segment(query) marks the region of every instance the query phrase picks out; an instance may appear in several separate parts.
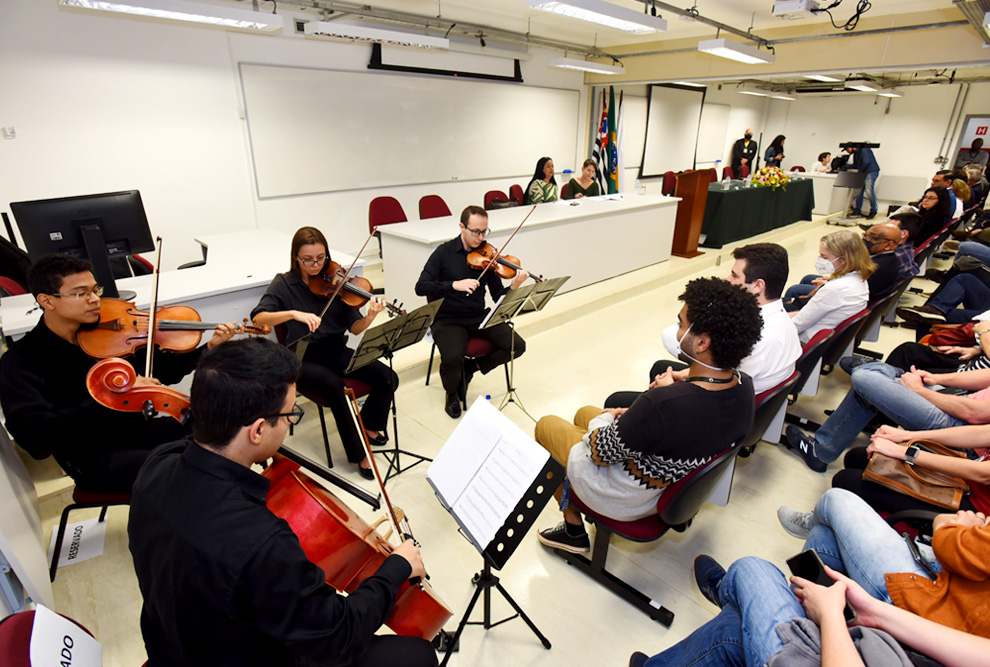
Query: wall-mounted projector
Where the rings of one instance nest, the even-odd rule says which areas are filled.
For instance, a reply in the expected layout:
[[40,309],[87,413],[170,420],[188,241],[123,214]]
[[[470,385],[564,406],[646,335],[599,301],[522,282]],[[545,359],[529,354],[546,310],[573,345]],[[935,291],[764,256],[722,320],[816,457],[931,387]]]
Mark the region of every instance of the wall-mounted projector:
[[820,8],[818,0],[776,0],[773,9],[772,14],[774,17],[788,20],[794,20],[814,17],[817,14],[814,12]]

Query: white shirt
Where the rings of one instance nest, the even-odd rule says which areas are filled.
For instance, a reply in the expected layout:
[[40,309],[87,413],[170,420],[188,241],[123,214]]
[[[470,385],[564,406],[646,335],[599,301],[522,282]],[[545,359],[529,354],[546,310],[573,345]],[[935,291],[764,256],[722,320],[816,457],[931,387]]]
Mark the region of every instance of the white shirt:
[[815,162],[811,169],[812,173],[830,173],[830,165],[825,165],[820,162]]
[[837,279],[826,282],[791,320],[798,330],[800,340],[803,345],[818,332],[825,329],[834,329],[839,323],[863,310],[868,305],[869,289],[867,282],[863,280],[858,272],[850,272]]
[[[738,370],[744,372],[752,378],[755,393],[759,394],[780,384],[790,376],[794,369],[796,360],[800,357],[802,349],[797,330],[790,315],[784,310],[782,301],[779,299],[760,306],[760,312],[763,322],[761,336],[749,356],[741,361]],[[663,343],[668,352],[676,357],[676,340],[678,327],[675,323],[662,332]]]

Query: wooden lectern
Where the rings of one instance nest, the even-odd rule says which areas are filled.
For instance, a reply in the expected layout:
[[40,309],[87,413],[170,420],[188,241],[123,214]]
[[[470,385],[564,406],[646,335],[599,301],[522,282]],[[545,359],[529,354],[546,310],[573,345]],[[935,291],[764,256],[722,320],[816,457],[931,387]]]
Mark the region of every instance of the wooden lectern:
[[697,249],[705,212],[709,185],[711,181],[710,170],[699,170],[677,174],[674,195],[682,199],[678,203],[672,249],[672,254],[679,257],[690,258],[705,254]]

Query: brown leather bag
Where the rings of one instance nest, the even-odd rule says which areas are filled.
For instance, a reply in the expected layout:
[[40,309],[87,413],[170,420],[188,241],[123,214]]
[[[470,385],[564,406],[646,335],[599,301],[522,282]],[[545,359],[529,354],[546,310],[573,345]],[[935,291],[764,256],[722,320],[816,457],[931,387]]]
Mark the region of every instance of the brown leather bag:
[[[968,483],[961,478],[934,471],[918,465],[912,466],[901,460],[893,458],[874,452],[863,474],[863,479],[886,487],[903,494],[945,509],[958,510],[963,496],[970,491]],[[907,445],[916,444],[924,449],[936,454],[956,458],[966,458],[964,454],[936,442],[924,440],[913,440]]]

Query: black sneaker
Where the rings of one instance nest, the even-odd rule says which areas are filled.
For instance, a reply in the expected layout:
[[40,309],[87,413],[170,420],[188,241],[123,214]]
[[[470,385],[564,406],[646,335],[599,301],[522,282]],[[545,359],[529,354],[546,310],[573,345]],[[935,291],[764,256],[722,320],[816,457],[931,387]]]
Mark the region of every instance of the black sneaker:
[[848,219],[853,219],[863,217],[861,213],[859,212],[850,212],[852,213],[848,213],[845,217]]
[[822,473],[826,471],[827,467],[827,463],[823,461],[817,456],[815,439],[801,431],[797,426],[789,425],[785,432],[785,437],[792,449],[796,450],[801,454],[809,468],[816,472]]
[[555,527],[542,530],[538,534],[538,539],[543,545],[577,554],[590,552],[590,542],[588,534],[585,532],[581,535],[576,537],[571,535],[567,532],[566,522],[562,521]]
[[726,573],[724,568],[710,556],[701,553],[694,561],[694,572],[696,584],[705,598],[720,608],[722,607],[718,592],[719,587]]
[[462,415],[461,403],[457,393],[453,394],[448,394],[446,398],[445,412],[453,419],[457,419]]
[[867,215],[864,217],[869,220],[870,220],[874,219],[877,215],[877,211],[872,211]]
[[637,651],[633,653],[630,657],[629,663],[629,667],[643,667],[649,658],[646,654]]

